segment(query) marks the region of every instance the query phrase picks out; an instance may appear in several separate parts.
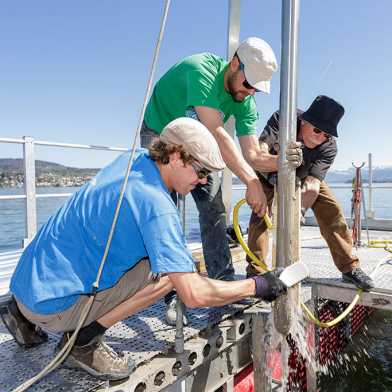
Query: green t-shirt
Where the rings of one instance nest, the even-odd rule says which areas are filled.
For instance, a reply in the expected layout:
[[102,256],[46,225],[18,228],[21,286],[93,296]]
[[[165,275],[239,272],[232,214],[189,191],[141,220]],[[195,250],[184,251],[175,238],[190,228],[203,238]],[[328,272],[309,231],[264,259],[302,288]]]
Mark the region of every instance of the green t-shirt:
[[235,118],[236,136],[256,134],[256,124],[258,117],[254,96],[248,96],[241,102],[236,102],[224,88],[224,72],[229,64],[223,59],[210,53],[202,53],[187,57],[167,71],[156,84],[154,90],[147,107],[144,120],[147,126],[159,134],[168,123],[176,118],[184,116],[187,108],[197,106],[204,106],[216,109],[220,112],[224,123],[232,114]]

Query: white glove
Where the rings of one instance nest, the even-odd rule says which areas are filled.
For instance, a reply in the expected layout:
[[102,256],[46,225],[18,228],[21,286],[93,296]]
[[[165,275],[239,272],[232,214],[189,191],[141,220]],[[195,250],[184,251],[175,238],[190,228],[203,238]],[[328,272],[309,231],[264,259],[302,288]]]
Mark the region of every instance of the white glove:
[[291,167],[297,169],[303,162],[302,142],[290,142],[287,147],[286,150],[286,158],[288,162],[288,163]]

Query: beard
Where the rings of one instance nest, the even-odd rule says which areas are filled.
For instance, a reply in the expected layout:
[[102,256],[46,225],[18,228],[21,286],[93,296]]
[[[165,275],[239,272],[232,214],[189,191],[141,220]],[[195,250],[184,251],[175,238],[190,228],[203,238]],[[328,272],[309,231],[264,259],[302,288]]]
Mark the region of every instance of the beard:
[[232,97],[235,102],[242,102],[245,98],[242,93],[241,93],[238,91],[236,91],[234,85],[235,85],[235,81],[238,79],[238,75],[240,71],[237,71],[230,75],[227,81],[228,88],[228,92]]

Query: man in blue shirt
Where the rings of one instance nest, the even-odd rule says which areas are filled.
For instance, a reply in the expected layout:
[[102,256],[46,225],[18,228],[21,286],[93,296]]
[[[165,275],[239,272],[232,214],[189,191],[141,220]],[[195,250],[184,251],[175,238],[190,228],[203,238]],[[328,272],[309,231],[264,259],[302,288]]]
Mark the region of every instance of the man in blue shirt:
[[174,288],[187,307],[220,306],[253,296],[272,301],[287,289],[274,272],[235,282],[222,282],[203,277],[196,272],[191,254],[187,248],[177,209],[170,195],[174,191],[182,195],[189,193],[199,184],[203,184],[210,172],[223,169],[225,165],[214,137],[200,122],[189,118],[179,118],[169,123],[148,151],[142,150],[137,153],[132,166],[112,241],[97,290],[94,285],[106,244],[130,155],[125,153],[99,172],[96,177],[80,189],[40,230],[24,252],[13,275],[10,287],[13,297],[6,313],[2,314],[3,321],[18,343],[27,348],[45,341],[45,333],[36,331],[35,326],[65,334],[59,344],[59,350],[66,345],[73,331],[77,328],[86,305],[93,295],[94,300],[67,360],[69,365],[80,368],[101,379],[119,380],[128,377],[134,368],[132,361],[116,354],[102,339],[106,330],[116,323],[152,304]]

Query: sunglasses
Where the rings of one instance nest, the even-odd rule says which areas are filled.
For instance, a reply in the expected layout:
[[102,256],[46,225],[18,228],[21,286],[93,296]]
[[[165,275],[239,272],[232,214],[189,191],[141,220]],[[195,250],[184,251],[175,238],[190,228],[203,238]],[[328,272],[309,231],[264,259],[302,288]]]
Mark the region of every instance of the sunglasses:
[[324,137],[328,139],[332,138],[331,137],[331,135],[319,129],[314,127],[313,130],[314,133],[317,134],[323,134]]
[[[261,91],[255,88],[251,85],[249,83],[245,78],[242,84],[243,86],[244,87],[249,90],[255,90],[255,92],[259,92]],[[244,77],[245,77],[245,73],[244,70],[245,66],[244,65],[240,60],[238,57],[237,57],[239,61],[239,66],[240,70],[244,73]]]
[[191,162],[191,165],[194,170],[195,171],[197,176],[199,180],[206,178],[211,172],[208,170],[202,167],[196,162]]

